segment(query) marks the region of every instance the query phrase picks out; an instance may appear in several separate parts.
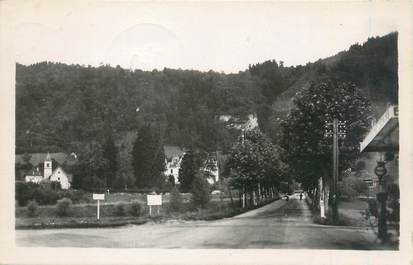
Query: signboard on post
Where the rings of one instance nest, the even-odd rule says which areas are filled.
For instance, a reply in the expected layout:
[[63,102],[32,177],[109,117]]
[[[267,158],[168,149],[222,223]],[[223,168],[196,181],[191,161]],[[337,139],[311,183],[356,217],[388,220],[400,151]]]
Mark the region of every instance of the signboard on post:
[[149,215],[152,216],[152,206],[157,206],[157,211],[159,216],[159,208],[162,204],[162,195],[147,195],[147,204],[149,207]]
[[147,195],[147,205],[150,206],[158,205],[162,205],[162,195]]
[[97,220],[99,220],[100,216],[100,200],[104,200],[104,196],[105,198],[104,194],[93,194],[93,200],[97,200]]
[[104,200],[104,195],[106,194],[93,194],[93,200]]

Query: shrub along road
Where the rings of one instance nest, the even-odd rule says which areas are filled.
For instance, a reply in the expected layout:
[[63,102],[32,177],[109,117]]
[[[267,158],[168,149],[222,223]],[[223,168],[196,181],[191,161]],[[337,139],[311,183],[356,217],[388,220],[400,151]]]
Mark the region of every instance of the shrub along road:
[[213,221],[171,221],[160,224],[149,223],[137,226],[133,225],[118,228],[56,229],[34,230],[16,230],[16,242],[18,246],[78,247],[105,247],[128,248],[297,248],[330,249],[382,249],[375,242],[375,237],[373,233],[365,228],[326,226],[313,224],[311,220],[311,212],[305,202],[293,197],[290,201],[279,200],[265,206],[231,218]]

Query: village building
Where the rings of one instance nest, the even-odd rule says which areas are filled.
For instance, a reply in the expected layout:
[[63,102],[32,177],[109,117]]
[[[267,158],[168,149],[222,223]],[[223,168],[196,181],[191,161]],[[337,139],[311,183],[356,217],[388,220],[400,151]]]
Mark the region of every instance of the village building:
[[164,175],[167,176],[171,176],[171,174],[174,178],[175,183],[178,184],[179,182],[179,171],[183,157],[185,154],[185,150],[177,146],[167,145],[164,146],[165,160],[165,168]]
[[200,169],[202,170],[209,173],[211,177],[207,179],[208,183],[212,185],[215,183],[217,183],[219,180],[219,172],[218,161],[216,156],[209,156],[205,161],[203,168]]
[[230,129],[235,129],[244,131],[248,131],[253,130],[253,129],[258,127],[258,118],[256,114],[255,113],[253,114],[249,114],[246,119],[247,120],[236,117],[230,116],[232,115],[226,115],[228,114],[218,116],[218,120],[221,122],[225,123],[225,126]]
[[37,167],[35,170],[31,170],[25,177],[25,182],[30,182],[38,184],[39,183],[43,180],[43,176]]
[[54,172],[50,175],[49,180],[52,182],[59,182],[62,189],[69,189],[71,185],[70,183],[72,179],[72,176],[68,174],[59,166],[53,171]]
[[[66,173],[61,165],[67,166],[68,165],[72,165],[77,162],[77,157],[73,153],[69,155],[62,153],[45,154],[39,153],[33,153],[35,154],[16,155],[16,164],[24,164],[39,165],[43,164],[43,175],[37,166],[35,170],[32,170],[25,174],[24,179],[25,182],[30,182],[38,184],[42,182],[48,182],[46,181],[55,182],[59,182],[62,189],[69,189],[71,185],[70,184],[72,180],[72,175]],[[59,165],[53,171],[53,161]]]
[[398,110],[398,106],[389,106],[380,119],[374,124],[364,139],[360,144],[360,151],[364,153],[366,158],[364,160],[366,166],[367,176],[371,176],[372,186],[377,190],[379,181],[377,175],[373,172],[377,166],[377,161],[384,161],[385,163],[386,173],[383,179],[383,185],[386,187],[393,184],[399,185],[399,173],[398,169],[399,163],[399,133]]
[[378,237],[382,240],[386,240],[390,234],[399,234],[400,207],[399,196],[399,133],[398,106],[389,106],[382,116],[373,126],[360,144],[360,152],[369,153],[373,168],[369,169],[376,180],[377,184],[374,190],[378,205]]

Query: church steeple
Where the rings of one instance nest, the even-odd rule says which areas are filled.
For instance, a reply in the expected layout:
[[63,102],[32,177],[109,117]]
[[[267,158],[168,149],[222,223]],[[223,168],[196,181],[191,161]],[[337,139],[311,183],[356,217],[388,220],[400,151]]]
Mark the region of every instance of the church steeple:
[[44,162],[44,179],[45,179],[49,178],[52,174],[52,162],[51,157],[49,152],[48,151],[46,158]]
[[51,157],[49,152],[47,152],[47,155],[45,161],[51,161]]

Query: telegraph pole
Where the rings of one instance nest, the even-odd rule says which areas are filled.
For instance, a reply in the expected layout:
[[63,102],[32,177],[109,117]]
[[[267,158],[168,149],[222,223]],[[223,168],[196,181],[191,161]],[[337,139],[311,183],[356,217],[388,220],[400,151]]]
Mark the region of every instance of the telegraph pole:
[[338,208],[337,187],[337,183],[339,176],[339,151],[338,142],[339,138],[342,139],[346,138],[345,122],[339,120],[335,118],[332,123],[325,121],[325,137],[328,138],[333,137],[333,175],[331,187],[333,196],[332,203],[332,214],[333,222],[336,223],[338,222]]

